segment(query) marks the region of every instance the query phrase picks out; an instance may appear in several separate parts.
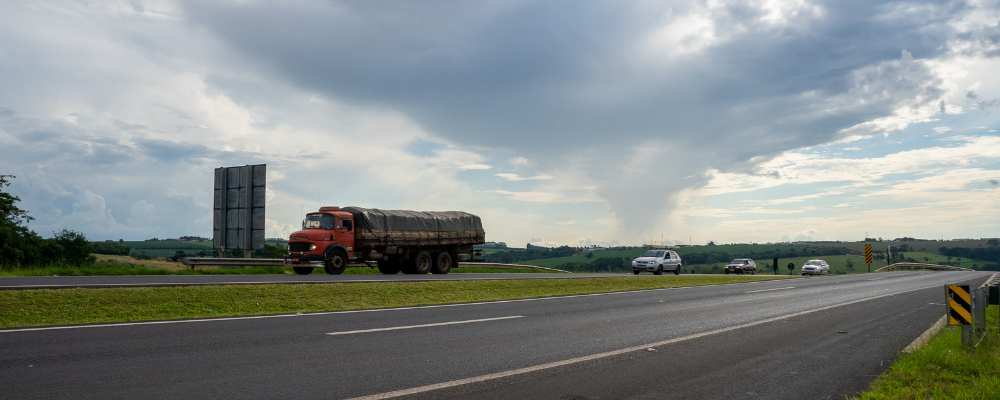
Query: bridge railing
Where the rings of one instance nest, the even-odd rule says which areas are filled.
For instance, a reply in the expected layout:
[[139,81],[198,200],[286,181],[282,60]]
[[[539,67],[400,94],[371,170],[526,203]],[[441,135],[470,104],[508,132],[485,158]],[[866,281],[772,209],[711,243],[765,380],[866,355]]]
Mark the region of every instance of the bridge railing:
[[907,262],[902,262],[896,263],[878,269],[873,272],[901,271],[899,270],[921,270],[944,271],[974,271],[971,269],[945,265],[931,264]]

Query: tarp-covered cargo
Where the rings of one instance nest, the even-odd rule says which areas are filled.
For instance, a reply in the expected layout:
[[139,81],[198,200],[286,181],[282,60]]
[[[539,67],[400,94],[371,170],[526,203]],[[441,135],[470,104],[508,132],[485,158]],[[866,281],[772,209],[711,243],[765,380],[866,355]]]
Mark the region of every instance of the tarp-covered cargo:
[[485,232],[479,217],[465,212],[453,211],[439,212],[369,209],[357,207],[344,207],[340,210],[351,213],[355,220],[355,237],[371,244],[377,243],[390,244],[475,244],[485,243]]

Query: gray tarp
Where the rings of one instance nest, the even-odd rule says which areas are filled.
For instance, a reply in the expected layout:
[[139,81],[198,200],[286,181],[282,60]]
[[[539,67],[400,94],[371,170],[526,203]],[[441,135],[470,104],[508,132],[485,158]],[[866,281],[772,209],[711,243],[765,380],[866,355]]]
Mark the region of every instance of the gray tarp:
[[[351,213],[354,217],[355,230],[360,237],[366,239],[379,239],[384,238],[399,239],[434,238],[467,239],[459,241],[481,242],[485,236],[480,217],[469,213],[456,211],[436,212],[400,210],[391,210],[369,209],[357,207],[342,207],[341,210]],[[420,236],[413,236],[417,232],[421,232]]]

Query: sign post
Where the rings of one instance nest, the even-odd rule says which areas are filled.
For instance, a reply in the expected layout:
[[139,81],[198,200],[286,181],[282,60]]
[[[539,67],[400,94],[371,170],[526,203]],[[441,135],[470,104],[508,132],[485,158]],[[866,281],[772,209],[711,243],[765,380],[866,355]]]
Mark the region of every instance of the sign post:
[[868,265],[868,271],[870,274],[871,270],[871,264],[873,260],[872,255],[872,248],[871,244],[865,244],[865,261]]
[[946,293],[947,313],[949,325],[962,325],[962,343],[964,348],[971,350],[974,348],[972,322],[973,324],[972,307],[972,300],[970,296],[969,285],[945,285]]
[[779,271],[778,260],[778,258],[773,258],[773,261],[772,266],[774,270],[775,275],[777,275]]
[[789,270],[789,275],[793,275],[792,274],[793,269],[794,271],[795,265],[794,263],[789,263],[787,266]]

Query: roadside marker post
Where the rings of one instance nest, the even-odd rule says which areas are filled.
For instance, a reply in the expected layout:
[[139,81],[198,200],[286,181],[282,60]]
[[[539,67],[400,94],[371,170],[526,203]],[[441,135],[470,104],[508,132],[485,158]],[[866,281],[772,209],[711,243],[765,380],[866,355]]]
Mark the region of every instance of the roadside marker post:
[[772,266],[774,270],[775,275],[778,275],[779,271],[778,260],[778,258],[773,258],[773,261]]
[[971,350],[974,348],[972,323],[972,300],[969,292],[969,285],[945,285],[946,297],[946,314],[948,317],[949,325],[962,325],[962,343],[964,348]]
[[868,265],[868,271],[870,274],[871,270],[871,264],[873,260],[872,255],[872,248],[871,244],[865,244],[865,261]]

